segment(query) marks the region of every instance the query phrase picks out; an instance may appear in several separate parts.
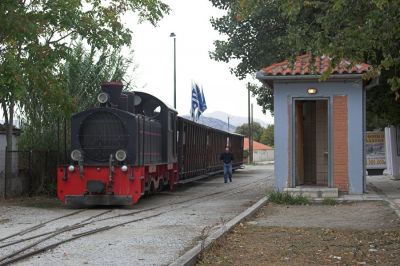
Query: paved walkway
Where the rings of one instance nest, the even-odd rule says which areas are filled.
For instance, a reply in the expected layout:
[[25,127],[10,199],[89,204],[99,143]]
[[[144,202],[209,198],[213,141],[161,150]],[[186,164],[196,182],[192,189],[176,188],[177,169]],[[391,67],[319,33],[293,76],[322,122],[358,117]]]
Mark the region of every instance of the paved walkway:
[[383,175],[381,176],[367,176],[367,193],[364,195],[373,195],[374,193],[383,199],[387,201],[396,212],[399,217],[400,217],[400,179],[393,179],[388,176]]
[[352,201],[369,200],[383,200],[387,201],[390,205],[396,212],[400,218],[400,181],[398,178],[397,180],[393,179],[388,176],[384,175],[378,176],[367,176],[367,190],[365,194],[359,195],[341,195],[339,199]]

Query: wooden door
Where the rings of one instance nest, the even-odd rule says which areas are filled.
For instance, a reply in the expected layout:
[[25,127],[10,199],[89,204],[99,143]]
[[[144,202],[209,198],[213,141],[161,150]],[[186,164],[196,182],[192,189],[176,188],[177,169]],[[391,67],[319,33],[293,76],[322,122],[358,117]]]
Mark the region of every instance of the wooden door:
[[295,163],[296,169],[296,181],[295,179],[296,184],[294,185],[302,185],[304,182],[304,168],[303,147],[303,102],[299,101],[296,101],[295,133],[295,141],[296,159]]

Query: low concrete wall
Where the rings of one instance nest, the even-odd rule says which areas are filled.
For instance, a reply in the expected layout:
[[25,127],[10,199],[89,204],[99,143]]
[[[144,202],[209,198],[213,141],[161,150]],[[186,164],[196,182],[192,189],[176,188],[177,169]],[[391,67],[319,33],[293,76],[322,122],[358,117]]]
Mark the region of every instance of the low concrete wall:
[[274,159],[274,150],[257,150],[253,151],[253,161],[256,162],[269,161],[273,161]]
[[[27,193],[29,190],[29,186],[30,182],[29,177],[21,175],[13,174],[10,177],[9,175],[5,181],[4,176],[4,172],[3,170],[0,174],[0,180],[2,180],[1,184],[0,185],[0,197],[4,197],[5,192],[7,197],[11,197],[20,196]],[[4,186],[6,181],[6,189]]]

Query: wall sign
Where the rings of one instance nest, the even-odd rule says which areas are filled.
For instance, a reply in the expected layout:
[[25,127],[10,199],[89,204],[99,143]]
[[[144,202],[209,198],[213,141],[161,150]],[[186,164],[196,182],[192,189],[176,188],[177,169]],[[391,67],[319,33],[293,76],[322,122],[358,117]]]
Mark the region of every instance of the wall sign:
[[385,145],[385,137],[384,132],[366,132],[366,168],[369,169],[386,169]]

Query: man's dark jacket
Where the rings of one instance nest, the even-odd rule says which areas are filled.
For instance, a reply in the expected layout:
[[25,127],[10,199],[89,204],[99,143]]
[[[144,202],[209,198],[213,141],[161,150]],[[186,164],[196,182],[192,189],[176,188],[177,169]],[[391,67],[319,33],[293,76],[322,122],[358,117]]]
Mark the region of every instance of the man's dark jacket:
[[220,156],[220,160],[221,160],[226,164],[228,164],[232,162],[233,160],[234,162],[234,158],[232,153],[222,153]]

